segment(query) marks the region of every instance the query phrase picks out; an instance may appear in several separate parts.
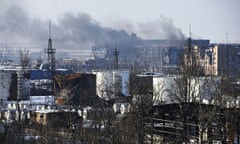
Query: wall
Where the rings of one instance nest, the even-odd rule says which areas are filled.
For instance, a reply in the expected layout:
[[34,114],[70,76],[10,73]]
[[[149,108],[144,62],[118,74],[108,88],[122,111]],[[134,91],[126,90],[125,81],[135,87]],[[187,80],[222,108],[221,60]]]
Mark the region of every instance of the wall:
[[96,91],[98,96],[107,100],[115,98],[118,96],[128,96],[129,94],[128,89],[129,77],[129,73],[126,71],[118,71],[120,72],[114,71],[109,71],[105,72],[96,72]]
[[0,75],[0,99],[3,100],[7,100],[7,99],[9,96],[10,95],[9,92],[11,80],[11,73],[1,72]]

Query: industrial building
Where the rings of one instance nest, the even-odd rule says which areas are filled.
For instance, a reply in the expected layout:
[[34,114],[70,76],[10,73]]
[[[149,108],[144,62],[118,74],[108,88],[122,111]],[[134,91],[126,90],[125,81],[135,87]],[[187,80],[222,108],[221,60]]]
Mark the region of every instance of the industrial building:
[[70,105],[68,104],[75,105],[86,105],[90,103],[92,98],[93,99],[96,95],[96,77],[94,74],[86,73],[75,73],[71,74],[58,74],[54,75],[54,94],[56,98],[56,103],[59,105],[64,105],[62,104]]
[[[118,61],[119,65],[119,69],[129,70],[133,72],[149,72],[170,71],[167,69],[171,69],[175,66],[179,64],[180,57],[184,54],[184,47],[188,40],[142,40],[137,42],[127,49],[124,47],[118,47],[119,55]],[[89,60],[85,66],[91,69],[89,70],[93,69],[97,71],[108,70],[113,70],[115,65],[114,62],[114,51],[115,47],[104,44],[97,44],[92,47],[92,52],[95,60]],[[202,48],[206,48],[210,44],[210,40],[192,40],[192,45],[197,45]]]

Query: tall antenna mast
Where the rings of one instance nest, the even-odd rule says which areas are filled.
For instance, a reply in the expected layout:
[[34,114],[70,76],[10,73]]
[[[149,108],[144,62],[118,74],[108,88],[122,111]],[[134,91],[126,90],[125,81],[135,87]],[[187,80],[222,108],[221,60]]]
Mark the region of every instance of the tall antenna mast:
[[51,20],[49,23],[49,38],[51,38]]
[[49,48],[45,49],[45,53],[49,54],[48,55],[48,60],[49,70],[50,70],[54,71],[55,69],[55,57],[56,49],[52,48],[52,44],[51,33],[51,22],[49,22],[49,36],[48,43],[48,47]]
[[192,46],[191,33],[191,21],[189,24],[189,32],[188,45],[188,52],[191,56],[192,52]]

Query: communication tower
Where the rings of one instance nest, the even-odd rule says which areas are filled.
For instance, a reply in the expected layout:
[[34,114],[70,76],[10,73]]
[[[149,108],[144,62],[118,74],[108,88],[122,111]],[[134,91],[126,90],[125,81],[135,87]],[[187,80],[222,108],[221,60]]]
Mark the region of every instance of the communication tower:
[[54,71],[55,69],[55,57],[56,49],[52,48],[52,44],[51,33],[51,22],[49,25],[49,36],[48,43],[48,47],[49,48],[45,49],[45,53],[49,54],[48,55],[48,60],[49,70],[50,70]]

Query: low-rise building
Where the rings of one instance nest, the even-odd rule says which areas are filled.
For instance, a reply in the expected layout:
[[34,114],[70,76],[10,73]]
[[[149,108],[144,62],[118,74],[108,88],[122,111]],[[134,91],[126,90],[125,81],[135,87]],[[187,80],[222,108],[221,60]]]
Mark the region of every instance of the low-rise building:
[[133,75],[131,76],[130,87],[130,92],[132,96],[139,96],[144,95],[149,97],[152,98],[152,104],[155,105],[164,104],[175,103],[184,102],[183,97],[184,99],[183,91],[179,91],[184,87],[185,87],[188,92],[189,97],[187,101],[189,102],[193,102],[210,103],[216,94],[217,87],[216,86],[220,84],[220,78],[218,77],[210,78],[212,77],[197,77],[197,76],[189,78],[190,82],[190,86],[185,86],[183,84],[179,83],[178,82],[182,80],[180,75],[166,75],[159,73],[144,73],[146,74]]
[[119,96],[129,96],[128,86],[129,82],[129,72],[127,71],[107,71],[105,72],[95,72],[96,74],[96,88],[97,96],[98,96],[106,100],[114,99],[118,97]]
[[146,120],[146,129],[149,129],[149,135],[150,139],[156,143],[193,143],[191,144],[200,143],[219,143],[226,142],[229,132],[225,126],[226,122],[221,120],[224,118],[224,112],[218,107],[214,105],[210,105],[195,103],[177,103],[171,104],[161,105],[155,106],[151,109],[149,119]]
[[73,111],[67,110],[66,111],[62,110],[55,110],[52,109],[48,110],[40,110],[32,112],[31,117],[31,121],[34,122],[41,124],[46,126],[46,125],[50,126],[54,128],[68,128],[72,125],[75,125],[81,123],[81,119],[83,119],[79,116],[77,111]]

